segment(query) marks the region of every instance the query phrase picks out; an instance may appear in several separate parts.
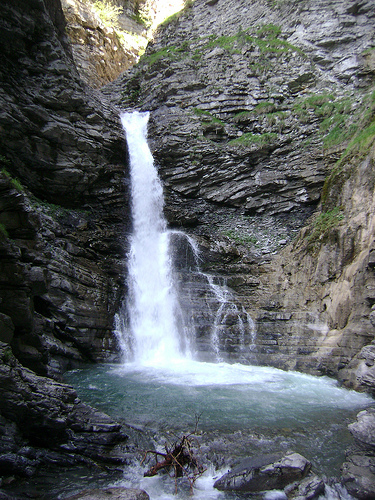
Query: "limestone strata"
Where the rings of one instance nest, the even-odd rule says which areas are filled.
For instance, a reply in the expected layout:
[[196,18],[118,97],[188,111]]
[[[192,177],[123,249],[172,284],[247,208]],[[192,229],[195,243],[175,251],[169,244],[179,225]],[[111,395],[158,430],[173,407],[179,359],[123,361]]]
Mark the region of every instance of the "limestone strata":
[[1,338],[10,341],[19,359],[38,373],[54,376],[84,360],[105,359],[116,351],[116,340],[113,335],[113,315],[118,308],[122,292],[123,249],[122,238],[128,223],[128,200],[126,192],[126,154],[125,143],[117,112],[94,92],[82,83],[74,67],[64,28],[64,18],[59,2],[47,2],[48,11],[43,1],[2,3],[4,34],[0,42],[3,55],[0,98],[1,106],[0,120],[1,128],[0,221],[3,229],[0,243],[2,259],[0,269],[1,302],[0,309],[4,333]]
[[[238,0],[211,4],[196,1],[185,15],[164,28],[136,67],[108,89],[112,95],[116,92],[120,105],[136,105],[152,111],[150,134],[153,138],[153,147],[167,191],[179,195],[182,203],[188,198],[200,199],[243,209],[248,213],[278,213],[316,204],[328,169],[323,157],[321,138],[318,133],[320,119],[309,106],[300,114],[310,96],[332,92],[337,100],[349,94],[355,103],[358,89],[366,80],[362,52],[371,45],[372,18],[369,4],[363,5],[359,11],[353,10],[351,2],[310,2],[302,6],[299,2],[285,2],[273,7],[267,2],[245,2]],[[348,53],[353,54],[349,62]]]
[[95,410],[79,400],[75,391],[71,387],[37,375],[30,370],[23,367],[12,354],[10,347],[0,342],[0,368],[1,396],[0,407],[1,417],[0,424],[6,431],[0,435],[0,460],[2,475],[8,476],[15,474],[22,476],[32,476],[40,467],[55,463],[69,465],[84,463],[88,465],[98,462],[110,465],[122,464],[126,458],[126,446],[127,436],[123,431],[121,426],[106,415]]

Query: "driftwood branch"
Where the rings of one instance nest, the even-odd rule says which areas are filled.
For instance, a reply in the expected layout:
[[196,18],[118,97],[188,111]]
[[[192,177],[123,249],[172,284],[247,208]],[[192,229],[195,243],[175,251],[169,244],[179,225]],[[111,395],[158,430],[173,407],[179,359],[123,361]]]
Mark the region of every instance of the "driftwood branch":
[[[193,452],[193,441],[192,436],[196,435],[200,415],[196,415],[196,421],[194,431],[188,435],[184,435],[170,446],[165,445],[165,453],[152,450],[147,450],[141,463],[143,464],[147,458],[149,454],[154,456],[155,460],[155,464],[148,470],[144,473],[144,477],[151,477],[156,475],[160,471],[164,471],[170,474],[172,472],[175,479],[182,477],[186,477],[190,484],[190,488],[192,489],[196,480],[207,470],[199,464]],[[176,486],[177,489],[177,481]]]

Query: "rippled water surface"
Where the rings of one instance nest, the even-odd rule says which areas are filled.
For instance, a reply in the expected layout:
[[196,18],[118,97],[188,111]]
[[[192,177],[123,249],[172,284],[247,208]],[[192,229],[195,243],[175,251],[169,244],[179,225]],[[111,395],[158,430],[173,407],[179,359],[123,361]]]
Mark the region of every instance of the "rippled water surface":
[[[291,449],[302,454],[311,461],[315,472],[329,476],[338,475],[340,466],[345,459],[344,452],[352,441],[346,425],[354,419],[357,412],[373,402],[368,396],[340,388],[334,380],[325,377],[319,378],[294,372],[287,372],[267,367],[204,363],[182,359],[173,361],[167,366],[108,365],[70,372],[66,380],[73,385],[82,399],[116,418],[120,418],[149,434],[160,445],[167,439],[194,430],[196,415],[200,415],[199,420],[197,441],[200,445],[200,452],[217,467],[224,467],[246,456],[278,451],[286,452]],[[130,471],[125,483],[154,489],[153,498],[166,499],[168,494],[173,494],[173,481],[168,487],[168,480],[157,478],[142,478],[142,469]],[[226,498],[212,489],[214,470],[198,483],[202,489],[202,498]]]

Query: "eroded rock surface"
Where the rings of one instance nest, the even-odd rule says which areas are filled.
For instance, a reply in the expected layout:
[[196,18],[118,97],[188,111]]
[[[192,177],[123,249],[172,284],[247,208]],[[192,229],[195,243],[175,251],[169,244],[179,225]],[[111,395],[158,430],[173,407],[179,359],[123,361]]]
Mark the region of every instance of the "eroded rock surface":
[[[360,124],[371,100],[374,72],[371,34],[374,30],[375,16],[369,2],[287,2],[275,3],[234,1],[196,2],[182,15],[163,29],[138,65],[103,91],[119,105],[151,110],[150,138],[152,147],[166,191],[166,215],[171,225],[182,227],[197,240],[202,252],[202,270],[220,277],[237,293],[255,324],[257,362],[285,368],[340,376],[346,385],[371,391],[371,358],[366,357],[370,347],[354,360],[365,346],[370,346],[375,333],[371,319],[373,275],[369,257],[374,239],[373,228],[372,177],[373,153],[349,155],[339,168],[343,175],[336,174],[324,185]],[[229,340],[225,332],[219,342],[223,351],[229,347],[238,352],[238,339]],[[316,209],[316,215],[296,239],[299,230]],[[252,332],[247,328],[248,347]],[[293,246],[282,250],[293,239]],[[325,203],[321,205],[323,189]],[[202,345],[210,341],[201,338]]]
[[284,456],[278,455],[261,456],[246,460],[223,476],[215,482],[214,487],[220,490],[226,491],[247,492],[257,492],[276,489],[280,490],[284,489],[287,485],[304,479],[311,469],[311,463],[302,456],[297,453],[290,453]]
[[102,413],[81,402],[73,388],[44,377],[39,376],[19,363],[13,355],[8,344],[0,343],[0,384],[1,388],[0,409],[1,414],[0,429],[0,460],[2,476],[32,476],[40,467],[55,465],[63,466],[78,464],[94,465],[98,463],[116,466],[126,463],[127,443],[128,437],[123,430],[121,425]]
[[128,223],[128,200],[126,188],[126,147],[117,112],[81,81],[75,69],[64,29],[64,19],[60,2],[44,2],[37,0],[31,2],[2,2],[3,34],[0,44],[3,57],[0,97],[1,106],[0,173],[1,200],[0,204],[1,242],[1,322],[4,333],[2,339],[10,341],[19,359],[27,366],[41,374],[56,375],[84,360],[109,358],[116,350],[116,340],[113,335],[113,316],[118,308],[123,286],[123,239]]
[[343,481],[349,493],[356,498],[365,499],[369,499],[375,497],[375,409],[371,408],[361,412],[357,416],[357,421],[349,425],[349,429],[355,440],[355,444],[347,455],[347,460],[342,467],[342,471]]

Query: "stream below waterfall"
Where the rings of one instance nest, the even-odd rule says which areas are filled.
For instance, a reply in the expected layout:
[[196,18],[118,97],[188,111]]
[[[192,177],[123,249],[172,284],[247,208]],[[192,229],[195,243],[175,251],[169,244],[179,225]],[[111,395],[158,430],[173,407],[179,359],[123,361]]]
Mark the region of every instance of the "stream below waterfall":
[[[195,342],[198,331],[192,306],[203,294],[193,294],[197,289],[193,283],[187,294],[195,300],[180,301],[181,280],[173,267],[173,246],[183,233],[170,231],[163,214],[163,189],[147,141],[147,127],[149,113],[134,112],[121,114],[129,149],[133,224],[127,256],[127,295],[115,321],[115,333],[121,346],[124,360],[122,364],[97,366],[70,372],[65,375],[66,381],[74,386],[81,399],[124,423],[134,447],[122,477],[107,485],[139,487],[147,491],[152,500],[184,499],[193,498],[197,500],[241,498],[231,493],[223,493],[214,489],[214,479],[245,458],[272,453],[298,452],[312,462],[314,472],[321,476],[338,477],[340,467],[345,458],[345,450],[352,441],[347,425],[354,420],[357,412],[373,402],[367,395],[340,389],[334,380],[253,365],[224,363],[225,343],[230,331],[237,337],[238,354],[255,356],[255,330],[253,321],[243,307],[232,304],[232,295],[211,277],[203,275],[211,290],[211,300],[206,300],[207,318],[199,332],[207,337],[205,348],[215,354],[216,363],[195,360],[202,354]],[[192,496],[186,477],[176,481],[167,474],[159,474],[151,478],[142,476],[152,465],[142,462],[146,450],[165,451],[166,442],[170,448],[191,432],[195,458],[208,469],[196,482]],[[102,477],[86,478],[90,487],[106,484]],[[258,498],[286,498],[282,492]],[[194,243],[186,240],[195,255]],[[238,329],[232,329],[238,317]],[[190,280],[185,278],[186,287],[190,287]],[[349,498],[335,495],[326,498]]]
[[152,500],[183,499],[223,499],[238,498],[232,494],[219,492],[213,488],[214,479],[248,456],[293,450],[311,460],[315,474],[329,477],[338,476],[340,467],[345,459],[345,449],[353,442],[346,425],[355,419],[356,412],[374,402],[366,395],[340,388],[334,380],[325,377],[319,378],[295,372],[285,372],[274,368],[221,363],[204,363],[186,359],[177,359],[164,366],[156,365],[141,366],[134,363],[119,365],[105,365],[71,372],[66,375],[67,381],[74,386],[82,399],[117,419],[123,420],[162,452],[165,442],[172,444],[180,436],[195,430],[195,416],[199,415],[196,439],[196,455],[209,469],[197,482],[194,496],[190,495],[188,485],[181,481],[176,497],[174,480],[167,475],[142,478],[148,467],[138,465],[143,457],[140,453],[138,464],[125,470],[123,479],[115,484],[144,488]]

